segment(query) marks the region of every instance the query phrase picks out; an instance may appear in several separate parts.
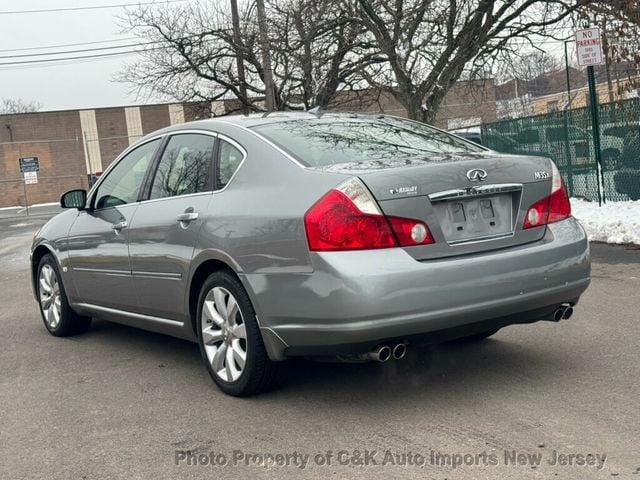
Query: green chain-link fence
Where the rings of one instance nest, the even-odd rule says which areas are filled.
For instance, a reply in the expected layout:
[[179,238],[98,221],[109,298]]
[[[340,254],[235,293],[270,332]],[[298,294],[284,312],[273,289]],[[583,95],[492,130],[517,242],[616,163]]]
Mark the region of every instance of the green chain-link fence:
[[[504,153],[543,155],[553,159],[564,177],[571,196],[597,201],[599,177],[591,130],[591,116],[589,108],[580,108],[567,111],[563,111],[482,125],[482,142],[485,146]],[[640,200],[640,97],[599,106],[602,161],[602,194],[606,200]]]

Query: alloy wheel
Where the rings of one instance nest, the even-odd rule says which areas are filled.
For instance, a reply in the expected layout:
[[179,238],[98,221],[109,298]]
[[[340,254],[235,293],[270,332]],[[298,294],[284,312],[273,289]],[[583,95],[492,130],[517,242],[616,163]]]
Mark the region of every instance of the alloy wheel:
[[46,264],[41,267],[39,278],[39,291],[40,303],[44,316],[45,320],[50,328],[55,329],[60,322],[61,316],[61,295],[60,288],[56,273],[50,265]]
[[239,379],[245,369],[247,354],[247,335],[243,316],[236,299],[227,289],[217,286],[207,292],[202,309],[201,321],[202,339],[207,358],[217,376],[225,382],[234,382]]

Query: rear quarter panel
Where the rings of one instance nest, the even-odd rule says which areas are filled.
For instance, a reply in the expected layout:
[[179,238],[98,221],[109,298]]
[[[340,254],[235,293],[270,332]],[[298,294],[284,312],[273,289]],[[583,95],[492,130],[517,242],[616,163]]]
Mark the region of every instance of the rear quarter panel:
[[200,240],[196,253],[196,259],[206,250],[218,250],[219,254],[227,254],[241,271],[247,273],[261,271],[303,272],[312,270],[308,250],[303,219],[306,211],[328,191],[350,176],[343,174],[329,174],[302,168],[264,140],[234,125],[228,125],[228,128],[220,128],[220,133],[235,140],[247,150],[247,157],[230,184],[225,189],[213,194],[204,224],[200,232]]

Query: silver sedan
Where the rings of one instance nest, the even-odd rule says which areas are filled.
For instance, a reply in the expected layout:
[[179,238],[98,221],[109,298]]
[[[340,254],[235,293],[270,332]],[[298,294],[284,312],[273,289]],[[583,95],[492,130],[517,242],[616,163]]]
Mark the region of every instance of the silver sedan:
[[510,324],[569,318],[590,280],[590,260],[586,233],[572,216],[567,190],[553,161],[540,157],[502,155],[423,124],[393,117],[344,114],[279,113],[205,120],[166,128],[144,137],[115,160],[90,191],[76,190],[64,194],[60,204],[69,209],[48,222],[34,237],[31,259],[34,290],[46,328],[57,337],[87,331],[93,316],[198,342],[209,375],[225,393],[241,396],[258,393],[272,385],[280,361],[295,356],[326,357],[348,361],[401,360],[410,344],[484,338]]

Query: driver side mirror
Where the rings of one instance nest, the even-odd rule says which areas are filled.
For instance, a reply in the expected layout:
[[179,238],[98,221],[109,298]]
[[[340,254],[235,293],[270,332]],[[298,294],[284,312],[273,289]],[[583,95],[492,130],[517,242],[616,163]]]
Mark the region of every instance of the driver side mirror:
[[75,189],[77,190],[72,190],[65,193],[61,196],[60,203],[62,208],[76,208],[79,210],[84,210],[85,208],[87,198],[87,194],[86,190],[80,189]]

